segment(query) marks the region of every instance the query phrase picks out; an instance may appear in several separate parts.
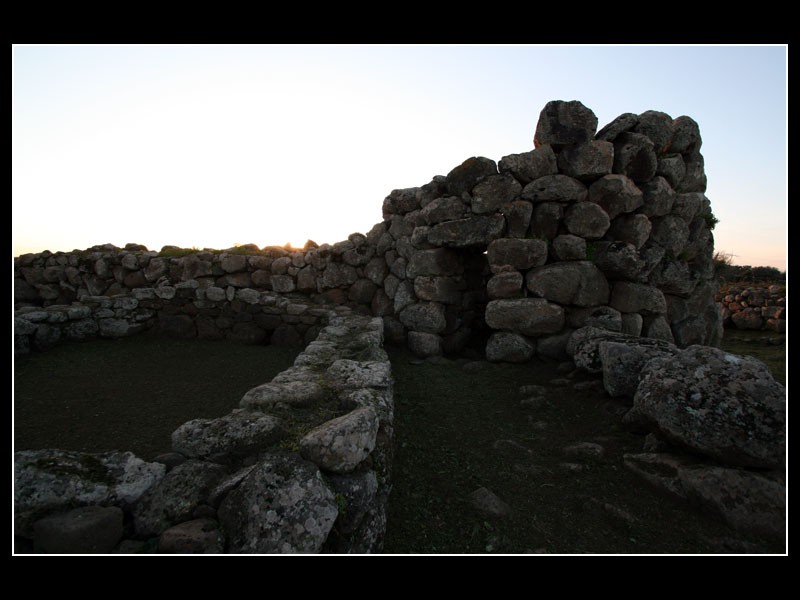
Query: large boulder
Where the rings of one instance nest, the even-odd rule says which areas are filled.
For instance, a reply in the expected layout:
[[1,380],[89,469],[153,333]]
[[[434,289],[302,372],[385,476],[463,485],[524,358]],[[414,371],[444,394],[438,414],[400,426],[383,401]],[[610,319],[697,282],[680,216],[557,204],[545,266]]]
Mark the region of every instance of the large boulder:
[[129,452],[85,453],[51,449],[19,451],[15,453],[14,482],[15,526],[17,534],[31,536],[33,522],[40,517],[78,507],[94,505],[129,507],[164,477],[166,469],[163,464],[146,462]]
[[653,359],[645,365],[634,400],[634,417],[647,421],[662,436],[677,445],[733,466],[764,468],[780,468],[785,460],[786,389],[775,381],[764,363],[752,357],[737,356],[712,347],[692,346],[674,356]]
[[483,214],[495,212],[500,209],[503,205],[515,199],[519,195],[522,190],[521,184],[510,175],[504,174],[499,174],[490,176],[476,185],[472,191],[472,199],[471,204],[472,212],[479,214]]
[[509,362],[520,363],[529,361],[533,356],[536,350],[535,343],[516,333],[504,332],[495,332],[490,337],[486,346],[486,359],[492,362]]
[[567,101],[558,100],[548,102],[542,110],[539,117],[534,138],[534,146],[537,148],[545,144],[550,144],[557,148],[589,141],[593,139],[597,130],[598,122],[596,115],[579,101]]
[[137,502],[133,508],[134,525],[138,535],[145,537],[158,535],[171,526],[190,519],[196,507],[207,502],[209,496],[218,482],[225,476],[225,470],[221,465],[197,460],[189,460],[173,468],[154,486],[149,489]]
[[523,185],[546,175],[553,175],[558,173],[557,159],[551,145],[543,145],[531,151],[519,154],[513,154],[503,157],[498,164],[499,172],[504,173],[508,172],[513,176]]
[[655,176],[657,168],[657,157],[653,143],[647,136],[629,131],[621,134],[614,139],[614,159],[613,172],[628,176],[636,183],[648,181]]
[[525,335],[534,336],[550,333],[556,333],[563,328],[565,319],[563,308],[542,298],[524,298],[520,299],[510,299],[492,300],[487,305],[485,315],[486,324],[495,329],[515,331]]
[[475,246],[485,246],[493,240],[501,236],[505,228],[505,220],[502,214],[494,214],[486,216],[477,216],[440,223],[431,227],[428,236],[428,242],[434,245],[461,248]]
[[633,212],[643,204],[643,193],[630,178],[619,174],[609,174],[597,180],[588,189],[588,200],[601,206],[612,220],[621,214]]
[[493,266],[508,265],[520,271],[546,264],[548,250],[547,243],[542,240],[510,238],[501,238],[490,243],[487,250],[488,263]]
[[613,164],[614,147],[611,142],[599,140],[591,141],[564,148],[558,155],[558,164],[560,172],[583,181],[592,181],[598,178],[611,173]]
[[570,261],[549,264],[530,271],[527,275],[526,288],[535,295],[560,304],[586,307],[607,304],[609,296],[609,288],[607,280],[601,271],[591,261]]
[[572,202],[585,200],[588,193],[586,186],[577,179],[561,174],[554,174],[541,177],[528,183],[523,189],[521,195],[522,198],[536,203],[543,202]]
[[347,414],[324,423],[306,434],[300,441],[300,452],[304,458],[314,463],[322,470],[337,473],[351,472],[366,459],[375,447],[379,421],[376,411],[371,405],[358,408]]
[[293,454],[270,456],[255,466],[234,490],[228,493],[218,509],[218,516],[227,540],[227,552],[232,553],[319,553],[339,514],[334,494],[325,484],[319,471],[315,465]]
[[572,204],[565,210],[564,223],[569,233],[589,240],[593,240],[602,238],[610,227],[610,220],[609,216],[602,207],[595,203],[586,201],[580,201]]
[[786,488],[780,482],[753,471],[715,466],[696,462],[688,457],[663,453],[644,453],[640,454],[624,454],[624,466],[653,486],[679,499],[688,501],[726,522],[734,529],[745,533],[768,537],[772,539],[783,540],[786,532]]
[[279,419],[259,411],[252,411],[241,409],[235,409],[231,413],[217,419],[196,419],[186,422],[173,432],[171,437],[173,450],[191,458],[211,459],[217,461],[225,461],[231,456],[241,456],[262,450],[280,440],[284,434]]
[[460,197],[462,194],[471,192],[476,185],[488,177],[497,173],[497,166],[493,160],[483,157],[471,157],[449,172],[446,179],[446,187],[449,194]]

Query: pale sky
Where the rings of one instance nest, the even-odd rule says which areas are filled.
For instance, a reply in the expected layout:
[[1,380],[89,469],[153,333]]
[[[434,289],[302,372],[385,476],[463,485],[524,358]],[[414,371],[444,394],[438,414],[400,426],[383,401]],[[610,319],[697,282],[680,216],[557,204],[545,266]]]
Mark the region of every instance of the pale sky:
[[549,100],[579,100],[597,114],[600,128],[622,113],[660,110],[675,118],[687,114],[700,124],[711,208],[720,221],[714,232],[717,250],[734,255],[734,263],[787,268],[787,46],[502,46],[152,45],[17,45],[12,47],[12,253],[84,249],[97,244],[138,242],[158,251],[163,245],[224,248],[239,244],[302,246],[307,239],[334,244],[381,221],[382,200],[393,189],[423,185],[474,155],[499,160],[506,155],[530,150],[539,112]]

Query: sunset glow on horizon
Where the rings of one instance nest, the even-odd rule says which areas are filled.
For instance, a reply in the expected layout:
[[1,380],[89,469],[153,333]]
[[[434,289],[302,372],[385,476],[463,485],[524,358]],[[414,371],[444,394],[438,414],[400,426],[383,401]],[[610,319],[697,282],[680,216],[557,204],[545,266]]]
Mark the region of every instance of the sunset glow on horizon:
[[382,201],[394,189],[424,185],[474,155],[498,161],[505,155],[529,151],[540,111],[550,99],[579,100],[597,114],[600,128],[622,113],[658,110],[676,117],[687,114],[700,124],[711,208],[720,221],[714,232],[716,250],[733,256],[733,263],[787,268],[787,48],[783,46],[704,47],[548,46],[18,45],[12,47],[12,253],[71,251],[101,244],[139,243],[158,251],[163,245],[222,249],[245,244],[303,247],[307,240],[333,244],[356,232],[365,233],[382,220]]

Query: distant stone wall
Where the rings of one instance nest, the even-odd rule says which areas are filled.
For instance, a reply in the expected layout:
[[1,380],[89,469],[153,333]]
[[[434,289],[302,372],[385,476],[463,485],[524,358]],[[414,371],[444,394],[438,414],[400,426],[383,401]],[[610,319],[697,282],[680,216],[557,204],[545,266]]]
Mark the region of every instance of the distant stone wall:
[[15,311],[15,353],[23,354],[33,350],[45,350],[62,341],[81,341],[99,338],[120,338],[151,330],[175,338],[226,339],[248,344],[269,343],[276,345],[303,346],[315,338],[327,318],[352,314],[350,307],[310,304],[308,297],[278,294],[246,288],[201,288],[195,279],[173,285],[165,285],[155,288],[134,288],[130,293],[113,296],[82,296],[80,301],[68,305],[54,304],[44,307],[24,306]]
[[721,309],[724,326],[747,330],[770,330],[779,333],[786,333],[786,303],[785,299],[786,289],[783,285],[772,285],[768,287],[753,287],[733,286],[717,293],[716,299]]
[[386,525],[386,512],[391,483],[394,396],[390,364],[383,348],[382,319],[352,316],[334,318],[283,373],[244,394],[239,408],[218,419],[195,419],[183,424],[172,435],[173,452],[148,464],[129,452],[91,454],[50,449],[15,453],[15,535],[29,540],[34,551],[49,553],[119,553],[142,552],[181,553],[365,553],[381,551]]
[[552,101],[541,111],[532,151],[506,155],[499,162],[476,156],[420,187],[393,190],[383,202],[383,219],[366,234],[355,233],[345,241],[295,250],[249,246],[222,252],[200,251],[178,257],[172,247],[159,254],[132,243],[122,250],[105,245],[81,252],[27,255],[15,259],[16,306],[68,304],[87,296],[113,296],[146,286],[179,288],[193,304],[178,312],[191,318],[195,335],[258,336],[259,324],[227,326],[229,315],[203,312],[223,309],[202,304],[224,295],[232,314],[250,314],[238,296],[245,290],[305,295],[309,304],[346,306],[384,319],[388,340],[405,343],[419,356],[461,353],[471,348],[497,361],[527,361],[535,355],[563,359],[569,334],[586,325],[677,343],[681,347],[696,344],[718,345],[722,332],[720,311],[715,301],[712,228],[716,222],[707,196],[699,126],[690,117],[673,118],[661,112],[625,113],[597,132],[597,116],[579,102]]

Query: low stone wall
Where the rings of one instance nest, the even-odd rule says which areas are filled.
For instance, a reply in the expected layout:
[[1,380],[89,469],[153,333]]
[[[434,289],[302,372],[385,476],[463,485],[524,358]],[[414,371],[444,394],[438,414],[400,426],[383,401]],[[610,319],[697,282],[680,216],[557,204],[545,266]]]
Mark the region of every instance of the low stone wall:
[[391,480],[394,397],[390,363],[383,347],[383,322],[378,317],[333,317],[286,371],[243,395],[239,408],[219,419],[195,419],[184,424],[171,435],[174,452],[147,463],[128,452],[90,454],[55,450],[21,451],[15,454],[15,536],[30,540],[35,551],[63,553],[155,552],[170,553],[368,553],[382,550]]
[[755,287],[733,286],[718,292],[715,298],[720,307],[724,326],[747,330],[769,330],[785,334],[787,317],[785,296],[786,292],[785,285],[771,285],[767,287]]
[[333,316],[349,315],[353,311],[350,307],[313,304],[306,296],[278,294],[246,288],[201,287],[197,280],[189,280],[173,286],[165,285],[154,288],[134,288],[130,293],[113,296],[82,296],[81,301],[66,305],[55,304],[44,307],[24,306],[15,311],[15,354],[26,353],[32,350],[45,350],[62,341],[81,341],[89,339],[126,337],[151,329],[168,336],[182,338],[217,339],[224,338],[243,343],[271,343],[277,345],[301,346],[313,340],[319,332],[324,321]]

